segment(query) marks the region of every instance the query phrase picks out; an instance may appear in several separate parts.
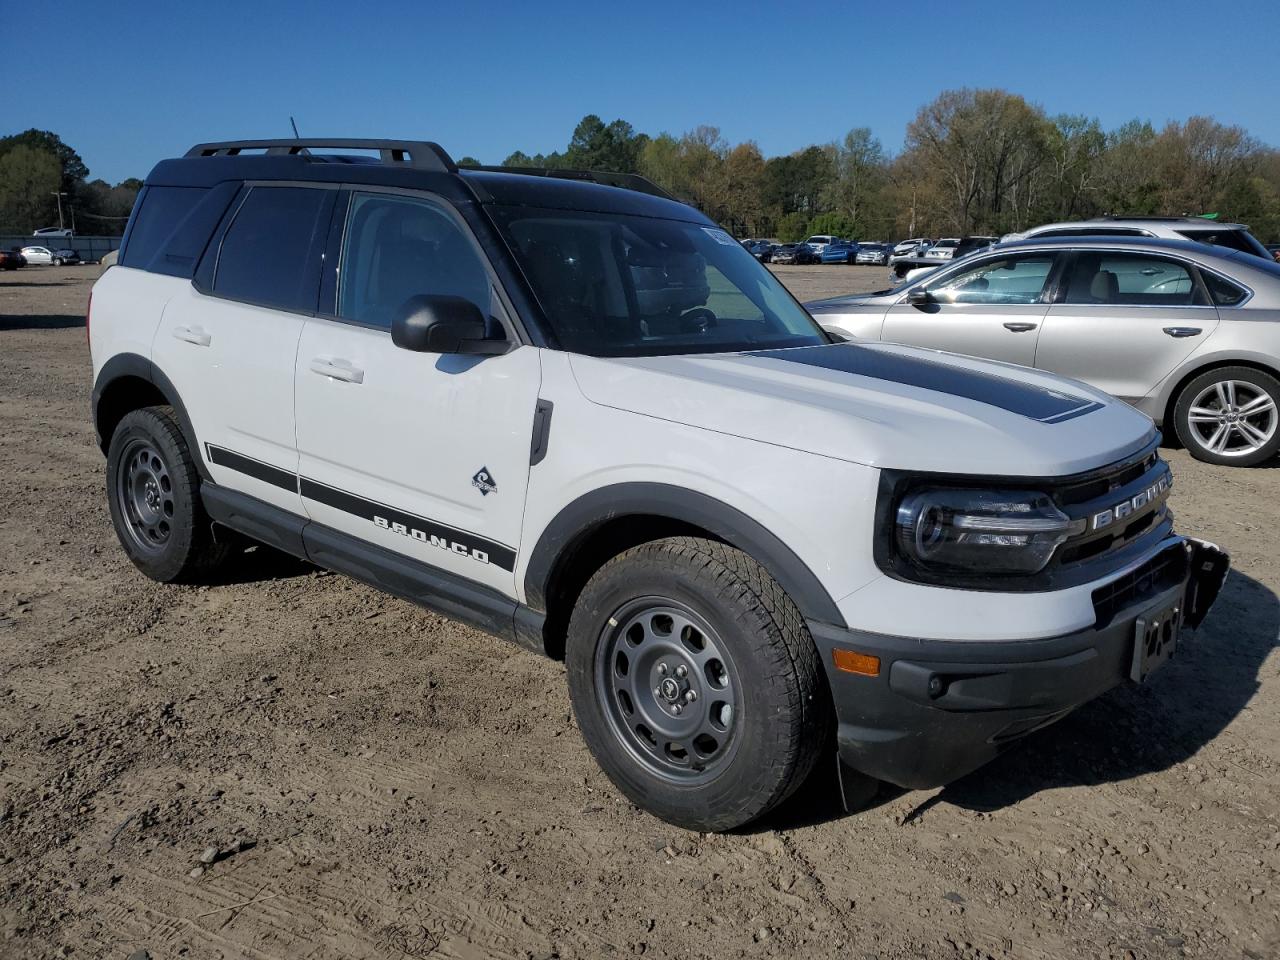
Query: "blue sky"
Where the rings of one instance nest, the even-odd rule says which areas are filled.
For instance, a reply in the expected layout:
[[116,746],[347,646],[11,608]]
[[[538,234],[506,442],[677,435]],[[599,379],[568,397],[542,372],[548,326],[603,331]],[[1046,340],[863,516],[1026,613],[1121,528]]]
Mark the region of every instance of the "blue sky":
[[[907,122],[944,88],[997,86],[1019,93],[1050,111],[1096,115],[1108,129],[1136,116],[1161,123],[1200,113],[1243,126],[1264,142],[1280,146],[1280,87],[1271,69],[1280,32],[1280,4],[1273,0],[1225,5],[1193,2],[1100,2],[988,4],[962,0],[859,3],[649,2],[426,3],[235,0],[190,4],[109,0],[11,1],[0,19],[0,71],[15,96],[0,103],[0,134],[35,127],[53,130],[79,151],[94,175],[115,182],[203,140],[288,136],[291,113],[304,136],[380,136],[437,140],[453,154],[496,164],[517,147],[531,153],[562,148],[580,116],[622,117],[642,131],[679,133],[703,123],[719,126],[729,141],[756,140],[767,156],[840,138],[852,126],[869,126],[891,152],[900,149]],[[28,78],[48,78],[48,95],[33,95]]]

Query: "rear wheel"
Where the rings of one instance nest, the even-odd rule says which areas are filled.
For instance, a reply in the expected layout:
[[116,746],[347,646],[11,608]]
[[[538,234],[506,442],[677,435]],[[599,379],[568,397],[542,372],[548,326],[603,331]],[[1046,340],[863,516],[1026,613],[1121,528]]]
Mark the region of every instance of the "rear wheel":
[[215,541],[210,520],[199,499],[199,474],[176,419],[168,407],[148,407],[131,412],[123,417],[113,433],[108,452],[107,475],[109,511],[121,545],[134,564],[150,578],[162,582],[198,581],[216,568],[228,551],[228,544]]
[[727,830],[757,819],[787,797],[810,772],[831,726],[830,701],[815,646],[794,603],[762,567],[744,553],[723,544],[695,538],[672,538],[635,547],[606,564],[584,588],[570,622],[566,659],[573,709],[589,749],[610,779],[635,803],[675,825],[698,830]]
[[1280,448],[1280,381],[1267,373],[1248,367],[1223,367],[1201,374],[1188,383],[1180,393],[1174,411],[1175,428],[1178,438],[1194,457],[1207,462],[1225,465],[1250,466],[1269,460]]

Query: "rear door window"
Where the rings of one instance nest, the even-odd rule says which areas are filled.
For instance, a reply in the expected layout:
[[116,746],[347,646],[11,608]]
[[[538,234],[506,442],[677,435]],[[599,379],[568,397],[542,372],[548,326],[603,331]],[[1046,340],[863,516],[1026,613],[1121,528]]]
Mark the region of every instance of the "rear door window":
[[330,210],[333,191],[302,187],[254,186],[241,205],[224,236],[218,256],[212,291],[219,296],[283,310],[312,313],[316,308],[318,275],[316,268],[323,236],[328,229],[327,216],[321,224],[321,212]]
[[1115,254],[1083,252],[1078,255],[1065,293],[1064,302],[1068,304],[1130,306],[1180,306],[1205,305],[1204,296],[1189,267],[1177,261],[1153,255],[1120,253]]

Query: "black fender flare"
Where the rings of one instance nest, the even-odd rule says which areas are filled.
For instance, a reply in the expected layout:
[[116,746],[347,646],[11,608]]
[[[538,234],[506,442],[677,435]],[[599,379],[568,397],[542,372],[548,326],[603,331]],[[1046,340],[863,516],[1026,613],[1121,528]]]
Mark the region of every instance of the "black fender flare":
[[138,354],[124,353],[113,357],[104,364],[94,383],[91,398],[91,412],[99,447],[105,452],[111,438],[103,436],[100,428],[99,405],[102,397],[113,382],[125,377],[133,377],[152,383],[173,409],[184,437],[203,481],[212,482],[191,421],[179,394],[171,380],[150,360]]
[[703,528],[718,538],[748,554],[766,568],[791,597],[804,617],[842,627],[846,624],[833,599],[814,573],[784,542],[749,515],[713,497],[678,486],[645,482],[626,482],[596,489],[567,504],[544,529],[531,553],[524,579],[527,605],[545,611],[547,590],[559,559],[577,543],[606,522],[628,516],[655,516]]

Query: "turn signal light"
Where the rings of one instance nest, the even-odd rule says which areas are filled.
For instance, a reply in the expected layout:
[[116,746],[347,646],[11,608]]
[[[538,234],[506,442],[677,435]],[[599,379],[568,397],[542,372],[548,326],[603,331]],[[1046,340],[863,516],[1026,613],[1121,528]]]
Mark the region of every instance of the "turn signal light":
[[834,648],[832,652],[833,663],[838,670],[868,677],[878,677],[880,670],[880,660],[877,656],[839,648]]

